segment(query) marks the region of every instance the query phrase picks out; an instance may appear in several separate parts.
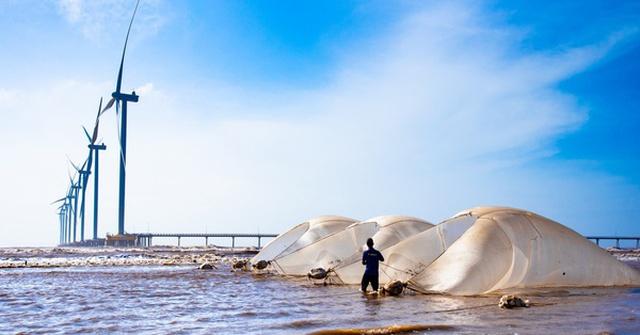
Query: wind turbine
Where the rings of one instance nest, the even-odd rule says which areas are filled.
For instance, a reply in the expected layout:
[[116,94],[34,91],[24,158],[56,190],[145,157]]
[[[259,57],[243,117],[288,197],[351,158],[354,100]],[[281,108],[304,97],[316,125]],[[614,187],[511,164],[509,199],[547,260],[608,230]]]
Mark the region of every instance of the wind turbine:
[[67,234],[68,229],[68,225],[67,224],[68,220],[67,218],[69,214],[69,209],[68,204],[64,204],[63,207],[63,231],[64,229],[63,236],[63,242],[61,243],[65,244],[67,240],[68,232]]
[[73,198],[72,193],[73,189],[70,187],[65,197],[57,200],[50,204],[53,204],[64,201],[63,205],[64,217],[64,243],[69,243],[71,240],[71,218],[72,202]]
[[91,150],[90,155],[81,168],[79,169],[76,168],[79,174],[78,178],[78,185],[82,193],[81,194],[80,217],[81,217],[80,230],[80,241],[84,243],[85,219],[85,198],[86,186],[90,172],[89,168],[85,169],[87,163],[91,158]]
[[66,234],[65,239],[67,244],[71,242],[71,210],[72,212],[71,203],[71,198],[69,195],[69,201],[66,206],[66,223],[65,221],[66,230],[65,228]]
[[65,201],[62,205],[57,208],[58,212],[57,213],[59,217],[59,232],[60,230],[59,239],[60,243],[62,243],[62,238],[64,233],[63,220],[62,216],[64,211],[63,209],[66,203],[66,199],[68,198],[64,197],[50,203],[52,205],[60,202]]
[[80,203],[80,240],[84,242],[84,189],[83,184],[86,179],[84,178],[86,175],[85,167],[87,164],[86,160],[79,169],[70,159],[69,161],[77,173],[78,181],[74,184],[72,178],[71,182],[72,186],[75,191],[74,198],[73,225],[73,241],[76,242],[76,231],[77,217],[78,197],[81,190],[82,192],[82,200]]
[[[140,1],[138,0],[131,18],[126,37],[122,54],[121,61],[116,84],[116,89],[112,94],[112,98],[109,102],[106,109],[110,108],[115,99],[116,111],[117,116],[120,116],[119,125],[120,153],[119,176],[119,187],[118,234],[122,236],[125,232],[124,226],[125,222],[125,192],[126,158],[127,115],[127,102],[138,102],[139,97],[134,91],[130,94],[122,93],[121,90],[123,71],[124,60],[129,36],[131,29]],[[120,113],[120,104],[123,110]]]
[[[78,191],[81,187],[80,186],[80,177],[78,181],[79,182],[75,182],[73,177],[69,173],[70,183],[70,191],[72,201],[71,206],[73,210],[73,242],[77,242],[76,232],[77,234],[77,209],[78,195]],[[78,171],[80,171],[70,159],[68,160],[74,168]]]
[[59,224],[59,245],[64,243],[64,225],[65,221],[64,216],[65,215],[64,204],[58,207]]
[[72,200],[73,198],[71,193],[69,202],[67,205],[67,244],[68,244],[72,242],[72,213],[73,209],[72,204]]
[[63,204],[58,207],[59,223],[59,244],[63,244],[64,242],[64,237],[65,211],[65,205]]
[[61,228],[60,226],[61,234],[60,232],[61,238],[61,243],[64,244],[67,240],[68,233],[70,233],[70,213],[69,209],[70,203],[72,199],[70,195],[71,188],[66,196],[57,200],[56,200],[51,203],[52,205],[60,202],[64,203],[58,208],[61,222]]
[[[98,162],[98,150],[103,150],[107,147],[103,145],[99,146],[94,145],[98,132],[99,118],[101,114],[102,102],[102,97],[100,100],[96,121],[93,132],[93,136],[90,136],[84,125],[82,128],[89,141],[89,154],[82,167],[79,169],[72,163],[80,175],[78,181],[81,187],[82,194],[80,211],[81,223],[81,241],[84,242],[85,214],[86,203],[85,200],[86,189],[88,182],[89,175],[91,174],[91,168],[94,150],[96,151],[96,165]],[[97,180],[98,175],[97,174],[98,171],[96,167],[96,172],[94,196],[94,239],[97,239],[97,216],[96,212],[97,204],[97,190],[98,184]]]
[[[99,122],[100,115],[112,106],[105,106],[105,110],[102,110],[102,99],[101,97],[92,136],[90,136],[87,130],[83,127],[85,134],[88,139],[90,152],[88,160],[88,170],[91,171],[93,157],[95,156],[94,189],[94,198],[93,205],[94,203],[93,220],[93,240],[97,240],[98,236],[98,214],[99,204],[98,200],[99,178],[99,150],[106,150],[106,147],[103,143],[95,145],[98,134]],[[86,189],[86,181],[84,186]]]

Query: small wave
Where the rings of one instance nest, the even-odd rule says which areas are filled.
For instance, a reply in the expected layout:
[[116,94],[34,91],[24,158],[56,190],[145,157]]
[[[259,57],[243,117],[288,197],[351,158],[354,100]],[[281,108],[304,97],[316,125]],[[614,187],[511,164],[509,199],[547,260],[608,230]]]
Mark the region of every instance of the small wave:
[[315,326],[319,326],[325,324],[323,321],[315,319],[306,319],[302,320],[297,320],[289,322],[279,324],[272,327],[270,328],[287,329],[294,329],[307,328]]
[[384,335],[401,334],[419,331],[452,331],[456,329],[455,327],[448,325],[392,325],[392,326],[368,328],[348,328],[324,330],[316,331],[308,334],[311,335],[366,335],[372,334],[379,335]]
[[235,316],[240,317],[253,317],[257,316],[257,313],[250,311],[244,311],[239,313]]

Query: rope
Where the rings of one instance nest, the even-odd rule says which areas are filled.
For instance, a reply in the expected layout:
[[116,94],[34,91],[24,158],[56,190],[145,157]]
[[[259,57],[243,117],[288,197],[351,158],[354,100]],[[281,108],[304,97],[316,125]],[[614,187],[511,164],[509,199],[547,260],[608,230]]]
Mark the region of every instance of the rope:
[[[465,307],[443,310],[429,311],[424,312],[426,313],[439,313],[452,312],[466,310],[482,308],[493,306],[498,306],[494,303],[491,303],[487,304],[480,305]],[[536,307],[554,305],[557,303],[529,303],[528,307],[536,306]]]
[[406,288],[418,293],[426,295],[432,294],[432,292],[429,292],[421,289],[410,280],[406,283]]
[[423,312],[425,313],[439,313],[452,312],[465,310],[481,308],[492,306],[497,306],[497,304],[493,303],[489,303],[491,304],[486,304],[473,306],[450,309],[442,310],[428,311]]
[[383,269],[385,268],[380,268],[381,271],[390,279],[391,279],[391,276],[387,275],[389,274]]
[[341,296],[353,295],[358,294],[362,294],[362,292],[356,291],[351,291],[349,292],[341,293],[330,295],[324,295],[318,296],[304,297],[299,299],[301,300],[312,299],[325,298],[329,298]]
[[[402,272],[409,275],[414,276],[418,274],[414,272],[409,270],[403,270],[384,263],[379,263],[382,265],[390,268],[397,271]],[[383,271],[384,273],[384,270]],[[386,275],[386,272],[385,273]]]

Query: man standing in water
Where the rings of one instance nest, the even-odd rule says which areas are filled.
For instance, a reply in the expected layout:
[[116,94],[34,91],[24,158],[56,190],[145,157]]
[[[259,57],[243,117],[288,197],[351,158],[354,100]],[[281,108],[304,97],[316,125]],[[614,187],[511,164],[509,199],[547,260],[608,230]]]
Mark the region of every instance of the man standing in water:
[[366,266],[364,274],[362,278],[361,285],[361,289],[363,293],[366,293],[369,283],[371,283],[372,288],[375,293],[378,289],[379,283],[379,272],[378,274],[379,262],[385,261],[382,255],[378,250],[373,248],[374,243],[372,238],[369,238],[367,241],[368,250],[363,253],[362,264]]

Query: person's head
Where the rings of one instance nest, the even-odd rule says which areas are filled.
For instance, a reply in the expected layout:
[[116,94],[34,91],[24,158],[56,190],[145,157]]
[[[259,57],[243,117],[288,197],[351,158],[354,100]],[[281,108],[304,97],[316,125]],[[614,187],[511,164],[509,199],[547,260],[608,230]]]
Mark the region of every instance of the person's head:
[[369,248],[373,248],[374,242],[372,238],[368,238],[366,243]]

